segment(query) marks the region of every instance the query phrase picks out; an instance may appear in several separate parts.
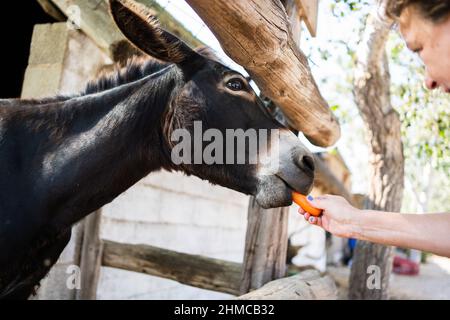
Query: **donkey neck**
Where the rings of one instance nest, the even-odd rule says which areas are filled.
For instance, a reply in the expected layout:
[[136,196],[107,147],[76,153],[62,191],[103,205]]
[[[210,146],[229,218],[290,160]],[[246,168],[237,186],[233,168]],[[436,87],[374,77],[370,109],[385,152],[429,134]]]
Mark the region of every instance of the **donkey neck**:
[[[48,119],[56,123],[44,129],[43,136],[52,142],[39,149],[40,176],[39,180],[42,188],[47,194],[45,202],[53,225],[60,227],[67,227],[112,200],[150,172],[170,165],[166,145],[162,135],[161,125],[162,117],[177,83],[176,79],[177,73],[169,69],[165,69],[142,79],[102,92],[73,98],[49,107],[48,115],[43,111],[42,119]],[[49,110],[56,107],[61,110]],[[41,105],[39,109],[47,109]]]

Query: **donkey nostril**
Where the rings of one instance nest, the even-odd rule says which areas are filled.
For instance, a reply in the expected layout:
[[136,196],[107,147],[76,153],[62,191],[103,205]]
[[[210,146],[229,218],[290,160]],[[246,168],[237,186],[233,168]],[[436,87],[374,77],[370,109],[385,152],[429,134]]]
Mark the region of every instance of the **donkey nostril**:
[[315,170],[315,167],[313,158],[310,156],[303,156],[302,161],[303,165],[310,170],[313,171]]

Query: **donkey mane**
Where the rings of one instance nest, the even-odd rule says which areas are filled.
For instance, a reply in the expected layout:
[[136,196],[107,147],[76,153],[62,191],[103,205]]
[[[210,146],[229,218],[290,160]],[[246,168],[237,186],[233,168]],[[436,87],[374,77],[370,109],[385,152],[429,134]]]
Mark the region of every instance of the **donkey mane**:
[[[161,70],[171,65],[171,63],[167,63],[148,56],[133,56],[124,63],[120,64],[120,63],[107,66],[101,69],[97,73],[96,78],[88,83],[85,90],[80,95],[86,95],[100,92],[114,88],[130,82],[134,82]],[[204,46],[196,49],[196,51],[207,58],[218,62],[223,63],[211,48]]]
[[136,81],[161,70],[171,64],[144,56],[133,56],[127,60],[125,64],[119,64],[108,65],[100,69],[93,80],[89,81],[85,89],[80,95],[87,95],[104,91],[129,83]]

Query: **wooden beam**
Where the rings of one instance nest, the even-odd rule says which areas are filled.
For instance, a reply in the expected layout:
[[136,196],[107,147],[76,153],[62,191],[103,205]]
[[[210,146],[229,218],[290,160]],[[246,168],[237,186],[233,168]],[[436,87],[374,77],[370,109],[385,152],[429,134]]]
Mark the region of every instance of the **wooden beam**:
[[173,280],[195,287],[227,293],[235,295],[239,295],[239,284],[241,268],[241,264],[201,256],[182,253],[146,245],[139,245],[125,244],[109,241],[104,241],[102,265],[151,275]]
[[354,204],[355,202],[351,193],[337,177],[331,171],[327,166],[325,162],[319,156],[315,154],[314,156],[315,166],[315,179],[314,184],[321,188],[322,192],[335,195],[339,195],[347,199],[350,203]]
[[315,37],[317,32],[318,9],[319,1],[320,0],[294,0],[297,4],[299,10],[299,14],[305,23],[311,35],[311,36]]
[[[109,8],[108,1],[104,0],[89,1],[83,0],[37,0],[40,1],[49,2],[53,4],[55,8],[70,18],[74,13],[70,10],[75,6],[80,9],[81,17],[81,30],[87,35],[105,52],[116,62],[124,61],[134,54],[141,54],[141,52],[137,49],[127,40],[116,26],[109,12]],[[172,32],[194,47],[202,45],[202,43],[191,34],[185,27],[178,23],[171,15],[166,12],[153,0],[138,0],[138,2],[148,6],[154,11],[154,15],[160,18],[163,27]]]
[[337,289],[334,280],[328,275],[322,276],[318,270],[307,270],[293,276],[272,281],[258,289],[237,298],[240,300],[337,300]]
[[263,93],[282,109],[292,127],[304,133],[310,141],[319,146],[329,146],[335,143],[340,135],[340,128],[338,122],[320,93],[311,73],[306,57],[298,47],[293,39],[285,9],[279,0],[258,0],[236,1],[207,0],[186,0],[205,22],[220,42],[224,50],[229,56],[246,69]]
[[50,1],[52,0],[37,0],[37,1],[42,8],[46,13],[52,17],[57,21],[61,22],[66,20],[67,19],[65,15]]
[[[102,265],[156,276],[177,281],[181,283],[196,287],[235,295],[239,295],[241,264],[197,255],[192,255],[146,245],[126,244],[104,240]],[[336,286],[329,276],[322,276],[317,270],[306,270],[297,275],[268,283],[266,286],[238,298],[243,300],[270,299],[335,299]]]
[[299,9],[297,5],[297,0],[281,0],[283,5],[284,5],[291,28],[293,38],[296,44],[300,47],[300,43],[302,28],[302,20],[300,15],[299,17]]
[[73,16],[73,8],[78,8],[81,14],[80,27],[86,35],[87,35],[105,52],[115,61],[121,61],[126,60],[131,54],[140,52],[128,42],[115,25],[109,14],[108,7],[108,3],[105,1],[67,0],[51,0],[55,6],[69,18],[75,20]]

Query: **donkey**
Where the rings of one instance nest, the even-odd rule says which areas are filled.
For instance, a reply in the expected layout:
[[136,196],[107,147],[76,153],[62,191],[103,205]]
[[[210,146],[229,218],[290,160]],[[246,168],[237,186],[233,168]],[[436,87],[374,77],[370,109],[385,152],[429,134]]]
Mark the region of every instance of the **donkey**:
[[[34,100],[0,99],[0,298],[27,299],[57,259],[69,240],[73,224],[106,204],[151,172],[159,170],[180,171],[255,197],[264,208],[291,205],[291,190],[308,193],[314,180],[314,165],[312,155],[298,140],[296,136],[272,119],[244,76],[206,55],[192,49],[172,34],[162,30],[146,8],[130,0],[110,0],[110,9],[115,22],[126,37],[139,49],[148,55],[158,59],[141,63],[133,62],[113,75],[105,76],[89,84],[83,93],[71,96]],[[182,128],[192,131],[194,121],[201,121],[205,128],[215,128],[224,134],[227,129],[279,129],[280,164],[276,172],[266,173],[259,164],[175,164],[171,159],[173,144],[170,138],[175,129]]]

